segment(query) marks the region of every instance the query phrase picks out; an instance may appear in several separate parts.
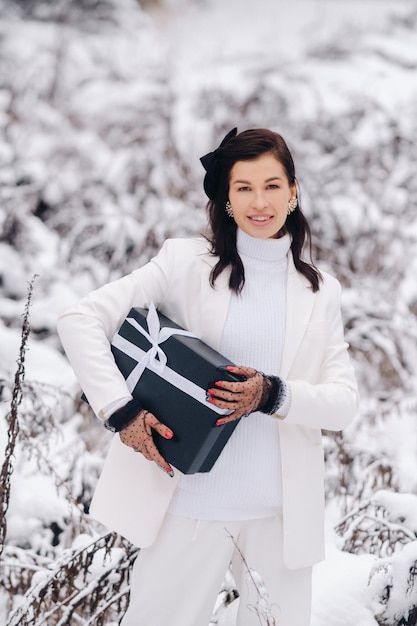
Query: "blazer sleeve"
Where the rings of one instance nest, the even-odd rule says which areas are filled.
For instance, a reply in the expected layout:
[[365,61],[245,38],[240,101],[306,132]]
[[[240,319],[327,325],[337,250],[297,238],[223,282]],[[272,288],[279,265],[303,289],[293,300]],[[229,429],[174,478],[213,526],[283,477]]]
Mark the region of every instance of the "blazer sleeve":
[[58,318],[57,328],[60,339],[78,380],[93,410],[100,419],[105,420],[103,409],[115,401],[130,395],[124,379],[116,365],[111,350],[110,341],[120,327],[130,310],[134,306],[147,308],[152,301],[158,306],[163,299],[167,286],[172,265],[172,245],[169,239],[162,247],[158,255],[143,267],[120,279],[110,283],[92,292]]
[[318,429],[340,430],[348,426],[353,420],[356,414],[359,400],[357,384],[348,352],[348,345],[344,339],[344,330],[341,312],[341,289],[339,281],[329,276],[319,299],[318,314],[314,314],[308,327],[287,380],[291,390],[291,405],[287,415],[282,422],[286,424],[296,424]]

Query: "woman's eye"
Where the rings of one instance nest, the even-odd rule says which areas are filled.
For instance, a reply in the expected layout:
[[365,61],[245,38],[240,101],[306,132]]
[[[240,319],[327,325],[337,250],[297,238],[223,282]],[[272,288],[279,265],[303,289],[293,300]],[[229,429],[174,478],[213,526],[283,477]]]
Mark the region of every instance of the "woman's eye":
[[271,184],[266,188],[271,189],[279,189],[279,186],[276,184]]
[[250,188],[247,186],[241,186],[243,187],[239,187],[238,190],[239,191],[248,191]]

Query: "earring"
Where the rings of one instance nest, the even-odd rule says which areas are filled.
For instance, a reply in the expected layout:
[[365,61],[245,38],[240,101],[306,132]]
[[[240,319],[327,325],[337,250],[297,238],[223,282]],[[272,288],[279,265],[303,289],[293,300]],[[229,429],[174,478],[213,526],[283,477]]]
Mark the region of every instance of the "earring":
[[290,215],[296,208],[298,204],[298,201],[296,197],[292,198],[288,201],[288,206],[287,215]]
[[225,210],[228,216],[232,218],[234,217],[233,212],[232,206],[231,205],[229,201],[227,201],[225,206]]

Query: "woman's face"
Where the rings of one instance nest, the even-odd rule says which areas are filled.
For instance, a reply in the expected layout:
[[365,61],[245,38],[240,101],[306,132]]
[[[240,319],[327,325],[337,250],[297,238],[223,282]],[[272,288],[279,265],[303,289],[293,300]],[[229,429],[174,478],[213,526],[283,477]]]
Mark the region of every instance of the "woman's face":
[[271,153],[266,153],[253,160],[245,161],[237,161],[233,166],[230,173],[229,192],[229,201],[231,205],[235,222],[244,232],[251,236],[261,238],[276,238],[280,230],[286,221],[288,208],[288,201],[296,196],[296,185],[290,186],[284,169],[280,161]]

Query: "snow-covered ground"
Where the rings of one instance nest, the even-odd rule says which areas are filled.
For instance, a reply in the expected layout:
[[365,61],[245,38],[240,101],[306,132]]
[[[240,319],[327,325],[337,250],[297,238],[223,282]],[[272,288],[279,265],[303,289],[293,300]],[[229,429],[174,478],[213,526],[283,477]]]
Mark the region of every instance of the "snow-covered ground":
[[[6,544],[46,559],[39,576],[69,549],[84,520],[75,503],[87,504],[109,440],[79,402],[77,383],[60,349],[54,326],[59,313],[84,293],[146,260],[167,236],[197,233],[204,225],[200,159],[230,127],[270,126],[286,135],[296,157],[305,209],[311,221],[318,263],[338,276],[344,287],[344,318],[361,389],[362,407],[355,424],[339,440],[325,436],[327,471],[327,560],[315,568],[313,626],[358,626],[393,625],[416,604],[417,582],[409,575],[417,560],[417,285],[415,281],[417,258],[417,186],[414,169],[417,156],[417,3],[413,0],[161,0],[144,13],[135,0],[120,0],[101,20],[87,8],[68,12],[67,20],[57,20],[61,2],[28,15],[6,0],[0,3],[0,225],[0,340],[1,414],[8,412],[20,341],[20,328],[29,282],[36,273],[30,317],[32,329],[26,363],[26,392],[21,409],[23,439],[16,449]],[[218,625],[234,626],[235,602],[218,613]],[[0,623],[7,622],[6,594],[0,592]],[[7,436],[6,422],[0,421],[1,456]],[[54,20],[43,18],[55,11]]]

